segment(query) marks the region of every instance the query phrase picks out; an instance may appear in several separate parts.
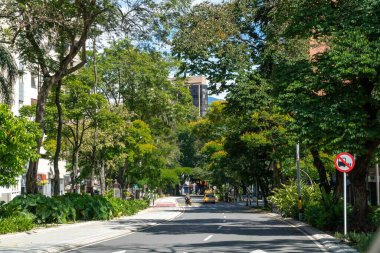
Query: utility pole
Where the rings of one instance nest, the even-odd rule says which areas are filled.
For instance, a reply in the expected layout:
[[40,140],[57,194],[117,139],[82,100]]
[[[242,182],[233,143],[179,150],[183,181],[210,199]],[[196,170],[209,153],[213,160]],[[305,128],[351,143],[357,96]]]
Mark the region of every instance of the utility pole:
[[302,201],[301,188],[300,171],[300,152],[299,143],[297,143],[296,146],[296,157],[297,175],[297,179],[298,197],[298,203],[297,203],[299,214],[299,220],[302,220]]

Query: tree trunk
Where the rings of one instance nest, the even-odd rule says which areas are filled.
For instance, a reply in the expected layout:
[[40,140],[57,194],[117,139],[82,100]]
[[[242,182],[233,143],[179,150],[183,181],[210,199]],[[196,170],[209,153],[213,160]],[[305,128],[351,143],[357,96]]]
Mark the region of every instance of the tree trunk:
[[100,191],[101,195],[104,195],[105,193],[106,184],[105,181],[106,180],[105,177],[105,163],[104,159],[102,159],[100,165]]
[[77,179],[79,168],[78,162],[79,156],[79,149],[75,148],[74,147],[72,161],[73,170],[72,187],[72,191],[76,193],[80,193],[79,192],[76,186],[77,186]]
[[331,187],[328,180],[327,176],[326,169],[320,157],[319,152],[317,148],[311,148],[310,151],[313,157],[313,164],[317,170],[319,175],[320,183],[320,188],[323,189],[328,195],[331,191]]
[[[41,137],[36,139],[36,145],[37,143],[36,152],[38,154],[40,154],[43,139],[44,127],[44,121],[45,105],[46,101],[51,85],[48,80],[44,80],[44,83],[41,88],[39,92],[37,100],[36,113],[35,122],[40,125],[41,133]],[[26,175],[26,194],[38,194],[37,182],[38,164],[38,159],[35,161],[30,161]]]
[[128,164],[127,160],[126,158],[124,166],[119,167],[118,182],[119,183],[122,190],[125,188],[125,175],[127,170]]
[[[98,124],[96,118],[95,121],[95,126],[93,140],[93,146],[92,155],[93,163],[91,173],[91,181],[90,179],[91,185],[91,195],[95,194],[94,193],[94,186],[95,170],[100,167],[99,166],[99,162],[96,153],[97,153],[97,149],[96,145],[98,133]],[[94,94],[98,93],[97,92],[98,75],[97,71],[96,44],[96,35],[93,41],[93,54],[94,54],[93,58],[94,64],[93,68],[94,74]]]
[[378,146],[380,142],[374,141],[367,141],[365,144],[365,149],[366,153],[357,157],[354,169],[349,172],[350,175],[353,199],[353,217],[354,217],[352,226],[356,229],[362,231],[369,231],[371,228],[371,224],[369,221],[368,190],[367,192],[366,180],[369,164],[375,150]]
[[280,185],[280,170],[278,164],[276,160],[273,160],[273,187],[276,188],[274,187],[279,187]]
[[59,196],[60,194],[60,181],[59,160],[59,156],[61,151],[62,137],[62,127],[63,123],[62,116],[62,108],[60,102],[60,93],[61,89],[62,81],[60,80],[57,85],[56,90],[55,99],[55,103],[57,108],[58,116],[57,136],[56,141],[56,148],[54,156],[54,196]]

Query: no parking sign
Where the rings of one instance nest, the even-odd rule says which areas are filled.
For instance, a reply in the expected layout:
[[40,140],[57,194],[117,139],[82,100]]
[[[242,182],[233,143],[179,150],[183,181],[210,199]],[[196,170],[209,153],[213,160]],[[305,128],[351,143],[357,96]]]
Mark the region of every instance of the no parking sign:
[[342,152],[336,156],[334,163],[336,169],[341,172],[345,172],[345,173],[349,172],[353,169],[355,165],[355,161],[353,156],[351,154],[344,152]]

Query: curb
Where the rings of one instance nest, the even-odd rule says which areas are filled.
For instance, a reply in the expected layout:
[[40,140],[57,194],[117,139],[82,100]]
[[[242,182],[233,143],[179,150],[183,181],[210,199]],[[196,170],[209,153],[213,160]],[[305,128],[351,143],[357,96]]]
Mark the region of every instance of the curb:
[[343,243],[339,240],[332,236],[327,234],[324,232],[315,228],[308,224],[291,218],[283,218],[278,214],[274,213],[266,212],[266,214],[274,218],[282,221],[291,225],[304,233],[312,238],[316,242],[326,249],[328,252],[335,253],[359,253],[358,251],[347,245]]

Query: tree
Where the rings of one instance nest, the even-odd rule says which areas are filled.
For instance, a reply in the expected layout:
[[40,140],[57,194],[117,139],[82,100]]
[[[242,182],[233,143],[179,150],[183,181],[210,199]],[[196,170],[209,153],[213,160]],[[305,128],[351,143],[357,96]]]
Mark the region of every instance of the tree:
[[166,154],[162,154],[168,167],[176,166],[178,162],[179,152],[176,141],[176,131],[189,119],[194,117],[195,111],[191,101],[191,97],[188,89],[181,80],[168,80],[169,73],[172,68],[176,67],[176,62],[170,58],[166,58],[160,53],[153,50],[147,51],[134,47],[128,40],[121,40],[112,44],[110,48],[106,48],[103,53],[99,54],[97,63],[99,74],[99,92],[105,95],[109,102],[118,106],[123,106],[129,112],[132,120],[141,120],[148,124],[153,137],[156,141],[155,146],[162,152],[166,152]]
[[24,173],[25,169],[25,165],[29,159],[36,160],[38,155],[34,152],[35,144],[35,138],[39,137],[38,126],[34,123],[25,118],[19,117],[15,117],[6,105],[0,104],[0,182],[0,186],[4,186],[8,187],[16,183],[16,178]]
[[215,92],[219,89],[224,89],[228,87],[228,83],[235,80],[240,74],[251,70],[256,63],[262,39],[258,29],[256,29],[252,14],[254,5],[250,1],[245,0],[243,1],[236,1],[220,4],[204,3],[194,6],[191,12],[186,15],[179,16],[179,29],[175,34],[172,43],[172,53],[182,60],[182,66],[179,73],[188,74],[200,74],[205,75],[210,82],[210,89]]
[[[330,188],[326,174],[326,167],[320,158],[321,152],[333,153],[349,150],[357,155],[356,169],[350,173],[352,177],[353,202],[356,226],[362,229],[368,228],[368,207],[366,185],[366,171],[380,143],[379,124],[377,117],[380,108],[378,103],[379,63],[379,1],[372,0],[366,1],[353,0],[341,1],[248,1],[235,1],[221,5],[205,4],[195,8],[192,14],[183,17],[183,25],[173,41],[176,54],[183,59],[191,71],[212,77],[216,76],[226,83],[230,80],[236,82],[236,76],[257,71],[272,86],[277,105],[295,120],[292,128],[298,139],[311,149],[315,165],[318,169],[322,186],[328,193]],[[242,55],[248,57],[250,65],[240,65],[236,57]],[[216,36],[223,26],[226,30],[225,37]],[[212,38],[205,36],[199,38],[198,34],[213,34]],[[241,44],[254,46],[242,50]],[[217,51],[227,45],[229,50]],[[251,35],[247,34],[248,30],[256,32]],[[207,28],[204,23],[212,24]],[[238,17],[235,21],[230,16]],[[232,11],[236,15],[229,15]]]
[[[1,22],[5,24],[8,28],[3,30],[7,35],[5,39],[2,33],[2,40],[9,39],[8,41],[14,42],[20,55],[21,59],[29,65],[31,70],[42,75],[42,84],[39,90],[38,95],[35,120],[44,130],[44,122],[45,104],[51,89],[54,85],[64,77],[74,72],[79,69],[85,64],[86,46],[86,41],[91,29],[94,25],[102,23],[115,8],[115,2],[106,0],[103,1],[87,0],[73,2],[68,0],[62,1],[27,1],[12,0],[0,3],[0,8],[2,15]],[[26,189],[27,193],[37,193],[36,177],[38,168],[38,160],[36,161],[31,161],[27,172]],[[37,153],[38,155],[42,144],[42,134],[37,140]]]
[[11,105],[11,103],[13,99],[13,85],[15,80],[17,76],[17,72],[18,72],[16,64],[11,54],[6,48],[1,45],[0,46],[0,101],[3,100],[6,104]]
[[279,92],[281,102],[283,107],[292,112],[297,123],[300,127],[297,132],[300,138],[305,140],[318,149],[323,148],[337,153],[343,150],[356,154],[356,169],[350,172],[353,197],[353,211],[357,228],[368,229],[368,195],[366,189],[366,178],[369,165],[380,143],[379,123],[377,116],[380,110],[378,99],[378,88],[380,68],[379,62],[380,30],[378,24],[380,20],[378,1],[350,1],[292,1],[288,3],[279,3],[270,11],[270,15],[277,18],[264,30],[268,35],[268,45],[272,48],[279,48],[275,51],[266,51],[268,59],[276,59],[275,63],[265,63],[273,69],[268,73]]
[[[152,1],[139,0],[133,1],[101,0],[86,0],[74,1],[66,0],[62,1],[58,0],[51,1],[39,0],[33,1],[11,0],[0,3],[1,22],[5,27],[0,35],[1,42],[12,43],[20,54],[21,60],[26,63],[31,71],[42,76],[42,83],[38,95],[35,121],[40,124],[42,133],[44,128],[44,120],[45,106],[50,90],[64,77],[76,71],[85,65],[86,57],[86,42],[89,36],[95,29],[97,33],[107,31],[120,31],[133,34],[136,38],[143,34],[147,36],[146,24],[153,23],[158,24],[159,16],[153,17],[158,8]],[[37,193],[36,176],[38,168],[38,161],[29,163],[26,186],[28,193]],[[37,140],[37,153],[39,153],[42,142],[41,138]],[[127,10],[124,14],[123,10]]]

